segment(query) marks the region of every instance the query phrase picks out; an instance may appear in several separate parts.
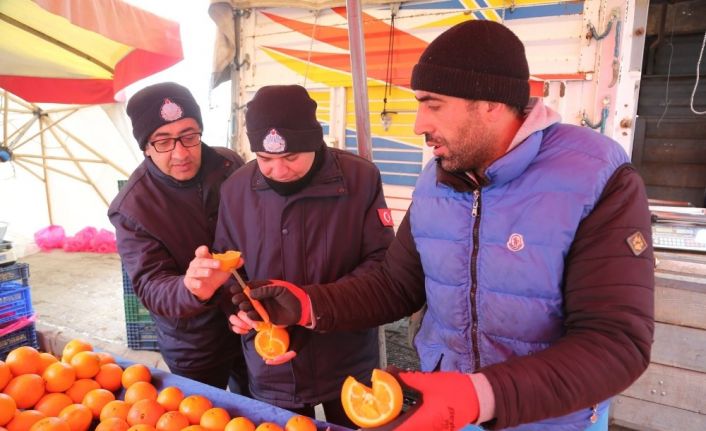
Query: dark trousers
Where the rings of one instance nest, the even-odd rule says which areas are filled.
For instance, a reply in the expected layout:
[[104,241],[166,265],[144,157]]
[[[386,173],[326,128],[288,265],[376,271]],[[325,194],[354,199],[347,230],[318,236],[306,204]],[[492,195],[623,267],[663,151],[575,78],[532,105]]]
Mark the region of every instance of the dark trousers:
[[233,361],[215,367],[197,370],[176,368],[169,366],[170,370],[173,374],[188,378],[199,382],[225,390],[227,388],[232,392],[246,396],[250,396],[248,384],[247,371],[243,356],[238,356]]
[[[360,428],[352,422],[346,415],[339,397],[322,403],[321,404],[323,408],[325,416],[327,422],[343,426],[354,429]],[[315,405],[308,405],[298,409],[288,409],[296,413],[313,418],[315,417]]]

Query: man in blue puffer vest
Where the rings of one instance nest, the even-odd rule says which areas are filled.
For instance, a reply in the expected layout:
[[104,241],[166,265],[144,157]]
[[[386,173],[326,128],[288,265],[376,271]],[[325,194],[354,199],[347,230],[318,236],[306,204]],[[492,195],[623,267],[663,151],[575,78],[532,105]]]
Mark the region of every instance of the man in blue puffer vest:
[[[538,101],[529,99],[529,70],[522,42],[505,26],[491,21],[468,21],[448,29],[427,47],[413,71],[411,84],[419,103],[414,132],[424,135],[436,158],[426,166],[418,180],[412,202],[380,269],[332,284],[299,287],[275,281],[252,290],[252,297],[261,301],[275,324],[301,324],[322,331],[362,328],[394,321],[428,305],[415,341],[423,372],[397,372],[400,382],[421,392],[422,402],[382,429],[413,430],[455,430],[474,423],[490,429],[537,430],[606,430],[609,399],[632,384],[648,366],[653,333],[654,269],[650,217],[644,185],[623,149],[616,142],[589,129],[560,123],[559,115]],[[236,295],[242,319],[254,318],[251,305],[243,295]]]

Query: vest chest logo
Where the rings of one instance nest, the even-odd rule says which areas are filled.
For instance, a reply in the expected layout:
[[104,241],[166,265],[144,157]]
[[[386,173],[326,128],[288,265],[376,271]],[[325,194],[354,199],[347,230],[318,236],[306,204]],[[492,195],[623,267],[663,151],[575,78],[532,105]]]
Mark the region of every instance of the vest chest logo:
[[514,252],[518,252],[524,248],[524,240],[522,235],[517,233],[512,233],[509,237],[506,245],[509,250]]

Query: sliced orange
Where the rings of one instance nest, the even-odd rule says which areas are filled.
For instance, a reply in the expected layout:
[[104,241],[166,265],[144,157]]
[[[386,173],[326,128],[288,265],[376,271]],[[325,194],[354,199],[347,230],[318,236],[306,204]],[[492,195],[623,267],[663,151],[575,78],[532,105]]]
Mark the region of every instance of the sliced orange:
[[272,325],[271,323],[262,323],[257,328],[258,332],[254,340],[255,350],[263,359],[273,359],[287,352],[289,345],[289,335],[286,329]]
[[391,374],[375,368],[372,373],[372,389],[360,383],[352,376],[347,377],[343,385],[341,393],[341,399],[344,410],[349,419],[359,426],[364,428],[381,426],[391,421],[398,416],[402,409],[403,397],[401,386]]
[[212,258],[220,261],[220,270],[225,272],[229,272],[232,270],[237,268],[241,256],[241,252],[232,250],[229,250],[223,253],[216,253],[212,254]]

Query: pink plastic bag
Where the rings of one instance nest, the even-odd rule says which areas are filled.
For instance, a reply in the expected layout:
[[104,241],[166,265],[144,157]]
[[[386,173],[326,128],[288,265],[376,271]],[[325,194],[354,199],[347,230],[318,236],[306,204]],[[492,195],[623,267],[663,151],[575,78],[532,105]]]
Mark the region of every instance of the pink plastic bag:
[[45,251],[57,248],[62,248],[65,238],[65,233],[63,227],[56,225],[51,225],[42,229],[41,229],[34,234],[34,238],[36,243],[41,250]]
[[91,243],[97,232],[95,228],[91,227],[87,227],[76,233],[73,237],[68,237],[65,239],[63,249],[68,252],[86,252],[93,251]]
[[93,251],[97,253],[113,253],[117,252],[116,241],[115,235],[111,232],[104,229],[101,229],[93,238],[91,242]]

